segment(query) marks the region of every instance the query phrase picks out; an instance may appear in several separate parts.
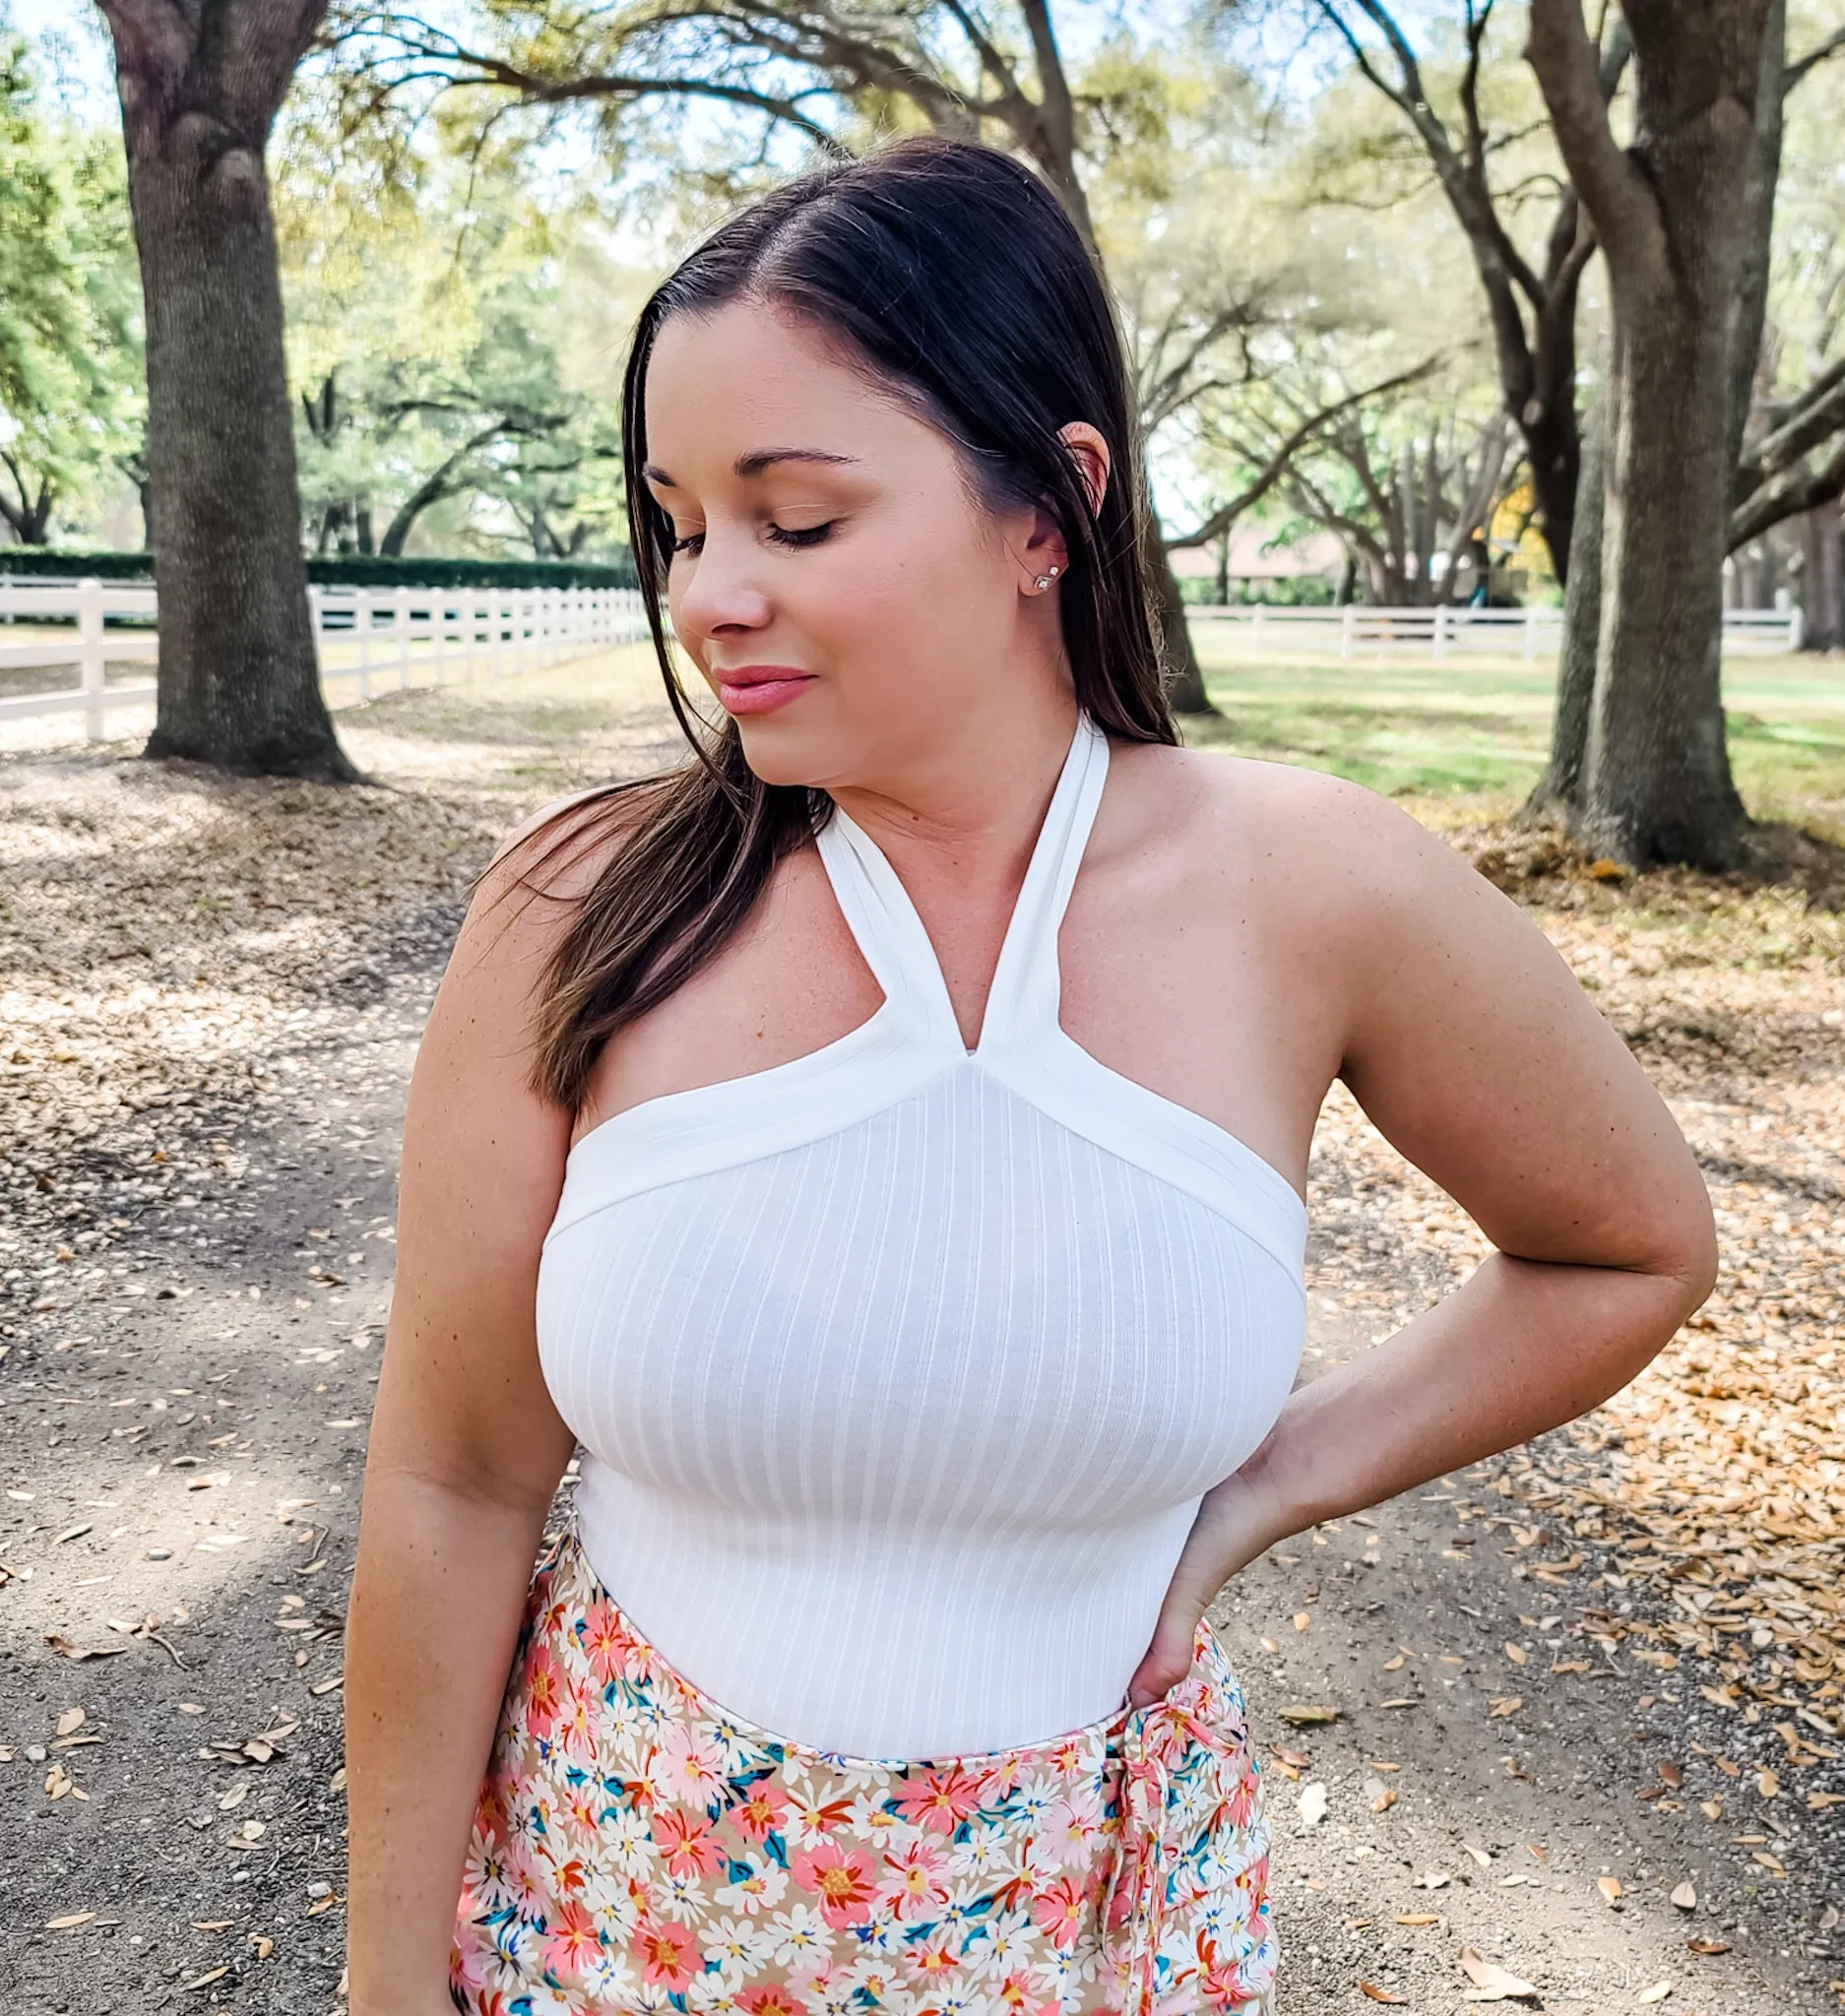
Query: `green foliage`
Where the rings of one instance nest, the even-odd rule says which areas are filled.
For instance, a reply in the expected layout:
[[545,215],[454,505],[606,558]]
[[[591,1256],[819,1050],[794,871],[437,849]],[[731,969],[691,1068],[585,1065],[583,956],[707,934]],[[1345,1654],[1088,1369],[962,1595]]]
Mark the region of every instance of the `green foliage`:
[[394,554],[420,550],[586,558],[612,551],[623,534],[613,333],[624,320],[626,276],[609,257],[594,212],[544,206],[526,184],[532,166],[513,160],[491,176],[429,141],[361,158],[342,156],[330,191],[316,166],[322,127],[288,131],[277,157],[276,189],[307,539],[311,551]]
[[46,538],[53,513],[91,506],[121,477],[120,466],[139,444],[142,414],[140,302],[120,139],[114,133],[79,128],[43,117],[28,47],[0,11],[0,515],[18,539],[34,543]]

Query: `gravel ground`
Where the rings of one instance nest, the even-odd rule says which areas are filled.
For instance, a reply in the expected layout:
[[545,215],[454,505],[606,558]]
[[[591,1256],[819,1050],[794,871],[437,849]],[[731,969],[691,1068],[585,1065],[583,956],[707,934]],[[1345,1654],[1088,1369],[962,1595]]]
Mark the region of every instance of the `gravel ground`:
[[[671,731],[624,659],[535,689],[400,696],[342,714],[342,738],[376,783],[344,793],[138,764],[118,746],[0,756],[0,1401],[8,1436],[0,1537],[0,1885],[5,2016],[220,2006],[317,2016],[342,2010],[341,1640],[370,1401],[390,1292],[397,1153],[410,1061],[475,868],[526,807],[594,778],[657,763]],[[1837,1418],[1840,920],[1804,895],[1676,877],[1625,884],[1515,835],[1457,828],[1452,837],[1537,914],[1657,1076],[1697,1146],[1726,1219],[1726,1277],[1703,1321],[1609,1410],[1534,1448],[1295,1541],[1239,1578],[1215,1612],[1246,1683],[1269,1769],[1286,2016],[1388,2002],[1443,2013],[1500,1993],[1517,2006],[1735,2014],[1837,2009],[1845,1971]],[[1334,1093],[1315,1153],[1309,1374],[1373,1342],[1470,1265],[1479,1234]]]

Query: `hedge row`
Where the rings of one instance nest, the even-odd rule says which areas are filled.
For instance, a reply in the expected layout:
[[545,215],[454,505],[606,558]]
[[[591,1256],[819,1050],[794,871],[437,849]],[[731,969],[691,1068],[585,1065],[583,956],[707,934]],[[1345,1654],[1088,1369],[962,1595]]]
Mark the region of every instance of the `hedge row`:
[[[385,559],[376,557],[310,558],[306,563],[309,581],[320,585],[385,589],[400,587],[514,590],[547,588],[634,588],[637,584],[632,562],[625,557],[613,564],[567,561],[531,562],[443,558]],[[76,552],[27,546],[0,545],[0,574],[139,581],[153,580],[153,557],[149,553],[114,551]]]

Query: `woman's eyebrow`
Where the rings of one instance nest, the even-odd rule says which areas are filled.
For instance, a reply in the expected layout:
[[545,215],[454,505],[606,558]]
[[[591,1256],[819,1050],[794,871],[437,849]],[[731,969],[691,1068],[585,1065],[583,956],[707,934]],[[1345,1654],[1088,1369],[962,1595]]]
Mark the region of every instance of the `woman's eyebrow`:
[[[734,472],[740,479],[754,477],[775,464],[789,462],[828,465],[857,465],[860,459],[846,454],[816,449],[791,448],[772,448],[752,452],[737,458],[733,466]],[[645,464],[642,472],[649,480],[669,488],[678,487],[670,475],[657,465]]]

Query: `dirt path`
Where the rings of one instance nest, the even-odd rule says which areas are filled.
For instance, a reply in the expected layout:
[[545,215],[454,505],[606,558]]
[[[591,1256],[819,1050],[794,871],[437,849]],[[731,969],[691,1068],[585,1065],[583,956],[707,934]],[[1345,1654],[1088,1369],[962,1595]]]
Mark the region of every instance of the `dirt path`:
[[[102,752],[0,762],[0,830],[10,836],[0,1089],[15,1096],[1,1158],[0,1389],[8,1449],[0,1539],[0,1925],[10,1959],[0,2012],[109,2016],[195,2005],[337,2016],[342,1966],[341,1637],[369,1411],[390,1289],[396,1156],[409,1067],[473,865],[523,805],[663,746],[645,708],[576,722],[560,761],[555,724],[423,697],[345,730],[360,759],[407,790],[350,797],[141,773]],[[1648,2005],[1733,2016],[1836,2008],[1845,1858],[1834,1801],[1845,1787],[1830,1707],[1761,1707],[1692,1648],[1666,1654],[1609,1621],[1649,1606],[1616,1561],[1629,1527],[1591,1542],[1527,1502],[1539,1467],[1495,1466],[1301,1539],[1241,1577],[1218,1608],[1268,1756],[1287,2016],[1397,1999],[1421,2011],[1463,2008],[1463,1948],[1531,1984],[1536,2006],[1609,2011]],[[1311,1372],[1360,1348],[1465,1256],[1429,1229],[1412,1251],[1401,1229],[1425,1194],[1338,1108],[1316,1154]],[[124,910],[109,878],[136,878],[141,895]],[[1553,1471],[1584,1460],[1559,1436]]]

